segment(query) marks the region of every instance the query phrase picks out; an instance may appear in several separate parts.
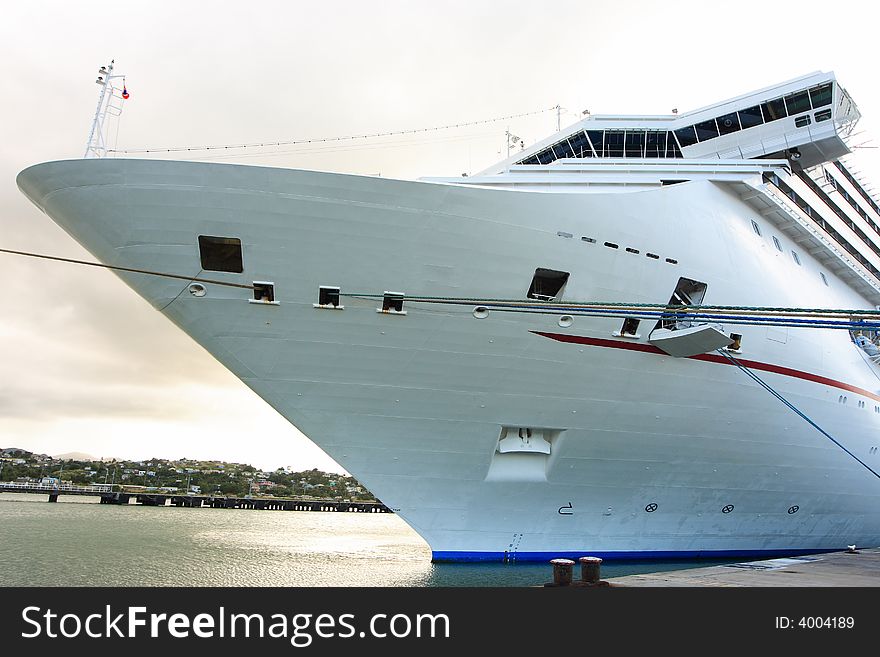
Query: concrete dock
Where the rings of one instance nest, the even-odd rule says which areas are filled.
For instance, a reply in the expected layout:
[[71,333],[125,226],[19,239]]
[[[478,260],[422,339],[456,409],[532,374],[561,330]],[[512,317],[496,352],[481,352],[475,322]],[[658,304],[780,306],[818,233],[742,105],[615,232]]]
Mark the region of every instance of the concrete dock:
[[610,586],[620,587],[880,587],[880,548],[859,548],[853,553],[845,551],[798,557],[779,558],[665,572],[629,575],[605,580]]

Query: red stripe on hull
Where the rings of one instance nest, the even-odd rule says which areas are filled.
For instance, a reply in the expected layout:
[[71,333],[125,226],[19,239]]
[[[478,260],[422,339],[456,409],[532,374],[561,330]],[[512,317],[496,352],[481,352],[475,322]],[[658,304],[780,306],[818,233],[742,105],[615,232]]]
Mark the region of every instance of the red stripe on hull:
[[[759,370],[814,382],[859,394],[880,402],[880,396],[861,388],[826,377],[808,372],[762,362],[736,358],[740,364],[753,370]],[[626,350],[663,355],[668,355],[654,345],[614,340],[536,331],[530,332],[558,341],[593,346]],[[715,354],[702,354],[689,357],[689,359],[728,365],[734,364],[722,356]]]

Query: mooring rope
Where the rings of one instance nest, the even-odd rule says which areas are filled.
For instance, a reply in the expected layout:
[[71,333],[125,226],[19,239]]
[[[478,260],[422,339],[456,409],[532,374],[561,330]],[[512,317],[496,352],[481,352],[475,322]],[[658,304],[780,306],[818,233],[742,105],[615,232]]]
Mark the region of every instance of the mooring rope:
[[[674,321],[708,320],[740,325],[751,325],[880,331],[880,314],[876,311],[849,309],[790,308],[747,306],[673,305],[613,302],[550,303],[512,299],[482,299],[474,297],[400,296],[408,303],[475,306],[501,312],[519,312],[549,315],[564,314],[611,318],[623,316],[638,319],[656,319]],[[254,285],[159,271],[119,266],[24,251],[0,248],[2,253],[121,271],[236,288],[254,290]],[[367,299],[383,299],[384,294],[340,293],[340,297]],[[857,319],[841,319],[845,316]]]
[[771,386],[765,382],[749,368],[742,364],[728,352],[723,349],[718,349],[717,352],[726,358],[734,365],[762,387],[796,414],[803,419],[869,471],[876,477],[880,478],[879,474],[855,455],[804,413]]
[[102,263],[98,263],[74,259],[22,251],[0,248],[0,252],[10,254],[49,260],[108,269],[113,270],[144,274],[161,277],[219,285],[223,286],[250,289],[254,289],[254,285],[237,283],[157,271],[109,265]]

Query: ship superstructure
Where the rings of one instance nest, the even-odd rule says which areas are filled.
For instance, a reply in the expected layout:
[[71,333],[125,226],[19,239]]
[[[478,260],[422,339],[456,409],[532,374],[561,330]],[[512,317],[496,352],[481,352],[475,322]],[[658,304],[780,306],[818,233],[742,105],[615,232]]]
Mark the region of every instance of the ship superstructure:
[[[529,560],[562,556],[649,557],[793,554],[880,543],[880,378],[873,325],[844,317],[851,331],[791,315],[791,309],[849,309],[870,319],[880,303],[880,205],[843,161],[859,110],[831,73],[816,73],[695,111],[665,116],[590,116],[475,176],[404,181],[354,175],[179,161],[96,159],[44,163],[21,172],[18,185],[32,201],[107,265],[191,276],[184,281],[123,270],[118,274],[402,516],[431,546],[436,560]],[[747,321],[749,311],[788,308],[785,321]],[[715,320],[675,308],[730,308]]]

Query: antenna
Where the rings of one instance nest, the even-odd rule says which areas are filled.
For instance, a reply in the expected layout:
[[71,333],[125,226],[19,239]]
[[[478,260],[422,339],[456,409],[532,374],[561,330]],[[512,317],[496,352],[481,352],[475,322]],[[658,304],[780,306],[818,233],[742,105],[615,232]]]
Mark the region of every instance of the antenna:
[[510,158],[510,151],[512,146],[516,146],[519,142],[524,148],[524,142],[517,136],[510,131],[509,126],[505,133],[507,137],[507,157]]
[[114,60],[107,66],[101,66],[98,71],[98,76],[95,82],[101,87],[97,106],[89,134],[84,158],[96,158],[105,157],[107,153],[107,147],[105,137],[105,124],[108,116],[120,117],[122,110],[122,104],[114,104],[114,99],[124,99],[128,97],[124,83],[122,93],[114,84],[113,80],[124,79],[124,75],[113,75]]

